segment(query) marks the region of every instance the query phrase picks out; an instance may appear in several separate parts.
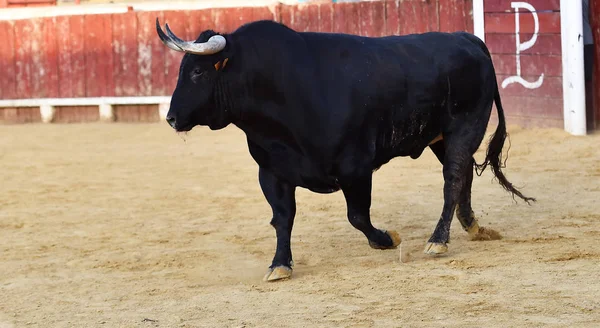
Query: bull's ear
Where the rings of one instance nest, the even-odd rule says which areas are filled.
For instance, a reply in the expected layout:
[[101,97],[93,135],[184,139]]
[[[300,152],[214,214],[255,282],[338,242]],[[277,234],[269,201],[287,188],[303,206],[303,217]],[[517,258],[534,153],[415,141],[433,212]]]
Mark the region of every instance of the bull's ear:
[[230,58],[226,58],[222,61],[219,61],[216,63],[214,65],[216,71],[220,71],[220,70],[224,69],[229,59]]

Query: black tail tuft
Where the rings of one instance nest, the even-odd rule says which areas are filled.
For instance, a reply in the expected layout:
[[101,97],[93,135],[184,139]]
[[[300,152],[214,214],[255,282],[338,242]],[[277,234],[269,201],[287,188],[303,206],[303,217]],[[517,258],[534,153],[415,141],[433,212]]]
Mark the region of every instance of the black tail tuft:
[[529,204],[536,201],[536,198],[526,197],[508,181],[501,169],[504,166],[502,160],[502,151],[505,141],[508,136],[506,129],[506,124],[504,114],[498,89],[496,84],[494,100],[497,108],[499,122],[496,130],[489,142],[485,160],[482,164],[475,164],[476,173],[480,176],[488,165],[490,165],[495,176],[502,187],[513,195],[513,200],[515,196],[520,198]]

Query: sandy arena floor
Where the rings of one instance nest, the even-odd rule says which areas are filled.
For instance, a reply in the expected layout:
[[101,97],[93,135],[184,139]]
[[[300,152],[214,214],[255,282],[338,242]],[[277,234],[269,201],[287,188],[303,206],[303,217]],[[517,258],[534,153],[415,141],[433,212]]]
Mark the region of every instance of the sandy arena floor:
[[276,235],[269,225],[270,210],[259,189],[256,165],[248,154],[243,134],[233,127],[216,133],[197,128],[184,141],[164,124],[138,124],[13,125],[0,126],[0,327],[462,327],[599,327],[600,316],[600,135],[572,137],[560,130],[511,130],[512,144],[506,172],[509,179],[539,201],[532,206],[514,202],[491,177],[490,170],[474,180],[473,203],[481,224],[503,233],[503,241],[471,242],[454,219],[450,249],[445,257],[431,258],[421,252],[438,220],[442,205],[442,169],[429,150],[418,160],[396,159],[375,174],[372,214],[376,227],[398,230],[403,238],[402,250],[409,262],[399,262],[399,250],[375,251],[368,246],[366,239],[347,222],[342,194],[320,195],[303,190],[298,191],[298,211],[292,240],[295,263],[294,279],[269,284],[261,280],[273,256]]

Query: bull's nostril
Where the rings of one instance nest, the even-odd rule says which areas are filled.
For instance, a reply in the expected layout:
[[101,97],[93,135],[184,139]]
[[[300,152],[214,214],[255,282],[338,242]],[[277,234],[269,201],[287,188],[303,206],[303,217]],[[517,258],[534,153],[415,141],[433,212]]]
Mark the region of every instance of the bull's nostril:
[[176,124],[176,119],[174,117],[168,116],[167,115],[166,120],[171,127],[174,128],[175,128]]

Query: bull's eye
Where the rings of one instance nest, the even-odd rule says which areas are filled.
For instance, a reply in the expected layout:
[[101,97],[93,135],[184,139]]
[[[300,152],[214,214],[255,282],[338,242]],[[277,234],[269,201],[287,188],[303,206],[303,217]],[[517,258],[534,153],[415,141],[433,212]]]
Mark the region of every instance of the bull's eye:
[[196,68],[193,72],[193,74],[198,76],[203,74],[203,72],[200,68]]

